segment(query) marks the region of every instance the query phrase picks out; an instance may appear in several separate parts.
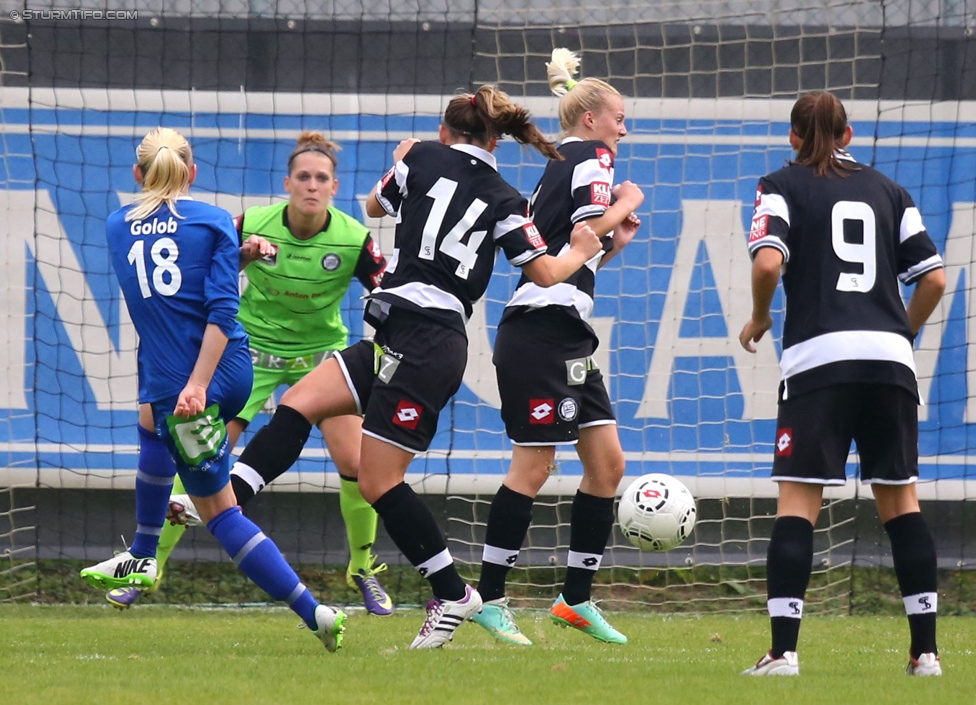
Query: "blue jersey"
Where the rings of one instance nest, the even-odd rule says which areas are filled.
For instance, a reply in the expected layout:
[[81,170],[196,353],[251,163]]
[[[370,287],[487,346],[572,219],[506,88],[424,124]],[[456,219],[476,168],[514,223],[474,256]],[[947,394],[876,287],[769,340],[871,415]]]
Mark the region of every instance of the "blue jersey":
[[230,339],[218,370],[241,348],[247,346],[247,335],[236,319],[239,305],[239,245],[231,214],[217,207],[183,198],[176,209],[181,217],[175,217],[165,203],[145,220],[126,221],[125,216],[134,206],[123,207],[109,216],[106,222],[106,233],[112,264],[117,276],[132,320],[140,339],[138,358],[140,403],[154,402],[177,396],[183,390],[197,360],[206,326],[213,322]]

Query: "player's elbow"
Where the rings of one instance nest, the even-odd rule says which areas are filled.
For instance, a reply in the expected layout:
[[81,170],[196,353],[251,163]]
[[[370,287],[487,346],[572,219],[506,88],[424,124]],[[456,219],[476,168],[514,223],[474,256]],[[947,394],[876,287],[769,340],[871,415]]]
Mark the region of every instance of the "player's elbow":
[[544,288],[548,288],[559,282],[554,273],[543,258],[541,258],[530,263],[523,270],[532,282],[538,286]]
[[375,197],[371,195],[367,200],[365,209],[368,216],[374,218],[379,218],[385,216],[386,212]]
[[929,294],[941,298],[946,288],[946,278],[944,268],[938,268],[925,273],[918,282],[919,286],[924,287]]

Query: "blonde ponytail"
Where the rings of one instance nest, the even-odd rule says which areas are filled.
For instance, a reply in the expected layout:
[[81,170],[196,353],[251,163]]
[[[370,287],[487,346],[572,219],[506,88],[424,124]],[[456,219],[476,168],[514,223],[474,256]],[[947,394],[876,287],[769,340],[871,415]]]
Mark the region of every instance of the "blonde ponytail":
[[136,205],[126,215],[126,221],[143,220],[157,211],[163,203],[167,204],[172,214],[177,218],[181,218],[176,209],[176,200],[188,191],[192,172],[192,153],[189,143],[179,132],[170,128],[156,128],[148,133],[136,150],[137,163],[142,173],[142,192],[135,197]]
[[579,56],[570,50],[563,48],[555,48],[552,53],[550,62],[546,63],[548,81],[552,94],[561,97],[559,108],[560,129],[565,133],[572,131],[586,112],[597,113],[607,104],[609,97],[621,95],[614,87],[604,81],[594,78],[584,78],[578,81],[574,79],[580,65]]

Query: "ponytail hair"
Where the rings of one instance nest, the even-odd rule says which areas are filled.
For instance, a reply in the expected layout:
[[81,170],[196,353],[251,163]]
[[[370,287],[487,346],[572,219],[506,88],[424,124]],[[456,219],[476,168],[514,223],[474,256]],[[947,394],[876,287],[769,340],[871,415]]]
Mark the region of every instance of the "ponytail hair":
[[834,155],[835,151],[844,149],[843,140],[848,124],[847,114],[840,100],[831,93],[818,91],[805,94],[798,99],[792,109],[790,119],[792,130],[800,141],[795,160],[788,163],[813,167],[817,176],[826,176],[829,169],[842,177],[860,168],[848,161],[837,159]]
[[289,157],[288,162],[288,172],[291,173],[293,162],[298,155],[308,152],[314,152],[322,154],[328,158],[333,164],[334,170],[338,169],[339,163],[337,153],[342,150],[339,145],[326,139],[321,133],[310,131],[303,131],[296,140],[296,145]]
[[192,151],[188,142],[180,133],[173,129],[160,127],[149,132],[142,141],[136,151],[137,164],[142,173],[142,192],[135,197],[135,207],[129,210],[125,217],[125,221],[142,220],[155,213],[163,203],[167,204],[171,213],[178,218],[182,218],[176,210],[176,200],[188,191],[192,172]]
[[578,81],[573,78],[577,73],[580,65],[580,57],[570,50],[563,48],[555,48],[552,53],[550,62],[546,63],[548,81],[551,92],[560,98],[559,111],[560,128],[565,133],[575,128],[586,111],[596,113],[603,109],[611,96],[619,96],[620,92],[606,82],[596,78],[584,78]]
[[562,160],[561,156],[554,143],[549,141],[532,121],[528,110],[514,103],[506,93],[490,85],[483,85],[473,94],[468,93],[455,96],[449,103],[443,117],[443,124],[457,137],[466,138],[485,145],[505,134],[511,135],[519,144],[532,146],[549,159]]

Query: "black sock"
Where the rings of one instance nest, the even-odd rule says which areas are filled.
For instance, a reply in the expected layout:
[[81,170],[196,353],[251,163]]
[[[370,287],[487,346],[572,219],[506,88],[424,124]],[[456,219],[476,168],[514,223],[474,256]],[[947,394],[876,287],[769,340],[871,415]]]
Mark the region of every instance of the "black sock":
[[485,602],[505,596],[505,583],[508,572],[514,565],[531,522],[534,499],[502,485],[492,501],[488,517],[480,580],[478,590]]
[[[297,460],[308,439],[312,426],[303,415],[294,409],[282,404],[277,409],[270,422],[258,431],[242,452],[238,463],[252,469],[260,477],[260,481],[255,476],[246,477],[236,474],[232,470],[231,480],[238,504],[243,507],[258,491],[288,470]],[[253,487],[252,483],[259,484],[257,488]],[[244,469],[238,468],[238,474]]]
[[567,573],[562,594],[567,604],[574,605],[588,601],[591,597],[592,580],[600,566],[604,552],[612,530],[614,520],[613,507],[614,499],[598,497],[578,491],[574,498],[571,511],[570,530],[570,540]]
[[911,633],[911,655],[915,658],[924,653],[938,653],[936,642],[937,582],[937,560],[934,538],[922,514],[917,511],[896,517],[883,525],[890,539],[895,571],[904,600]]
[[813,553],[813,526],[807,519],[793,516],[778,517],[774,523],[767,554],[767,605],[770,616],[772,636],[772,657],[779,658],[787,651],[796,651],[805,594],[811,576]]
[[382,519],[388,534],[406,558],[430,583],[435,596],[442,599],[454,601],[465,598],[466,586],[458,573],[441,531],[434,517],[426,505],[407,484],[401,483],[384,494],[374,503],[373,507]]

